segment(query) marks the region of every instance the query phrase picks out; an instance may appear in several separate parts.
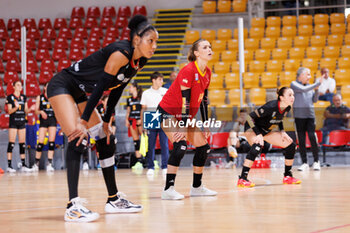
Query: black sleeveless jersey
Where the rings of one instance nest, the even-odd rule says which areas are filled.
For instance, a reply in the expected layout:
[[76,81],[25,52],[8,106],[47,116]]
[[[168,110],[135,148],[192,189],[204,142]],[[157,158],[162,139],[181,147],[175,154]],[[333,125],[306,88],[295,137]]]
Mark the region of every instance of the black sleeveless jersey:
[[22,94],[18,97],[13,94],[10,94],[6,99],[6,104],[11,104],[12,108],[15,108],[16,104],[15,106],[16,101],[19,105],[19,108],[14,112],[11,114],[10,115],[10,119],[8,119],[12,122],[17,121],[15,122],[25,121],[25,110],[26,96]]
[[265,134],[269,132],[277,126],[279,126],[279,130],[283,130],[283,119],[286,114],[290,111],[291,107],[292,106],[289,106],[282,111],[281,112],[280,106],[279,108],[280,103],[278,100],[274,100],[268,102],[256,110],[250,113],[249,115],[253,122],[250,121],[248,116],[247,124],[248,123],[250,127],[251,128],[252,128],[256,134],[265,133]]
[[[96,85],[98,81],[103,75],[105,66],[111,54],[117,51],[121,52],[124,55],[131,61],[134,49],[131,45],[131,41],[124,40],[122,41],[114,42],[83,59],[79,61],[74,63],[69,67],[65,69],[66,71],[74,76],[74,80],[84,92],[91,93]],[[132,77],[136,75],[138,69],[142,68],[146,63],[148,59],[141,57],[139,61],[134,63],[139,63],[138,67],[133,68],[130,62],[126,65],[120,68],[120,69],[116,75],[115,78],[106,90],[110,89],[109,90],[117,88],[123,84],[129,82]]]
[[44,111],[47,115],[47,117],[52,117],[56,116],[54,114],[54,112],[52,108],[51,105],[45,95],[41,94],[43,95],[40,95],[40,110]]
[[142,107],[140,103],[140,100],[136,98],[131,97],[127,99],[127,107],[130,107],[130,111],[129,118],[138,119],[136,120],[140,119],[141,109]]

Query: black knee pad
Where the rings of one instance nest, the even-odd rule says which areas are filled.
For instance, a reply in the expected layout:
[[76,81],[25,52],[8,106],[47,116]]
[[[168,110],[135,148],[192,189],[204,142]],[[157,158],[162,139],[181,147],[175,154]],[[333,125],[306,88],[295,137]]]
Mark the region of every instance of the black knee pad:
[[195,154],[193,160],[193,166],[203,167],[204,166],[209,153],[210,153],[210,147],[207,143],[206,145],[199,147],[196,148]]
[[262,148],[263,147],[259,144],[254,143],[251,148],[246,157],[246,159],[253,161],[255,161],[255,159],[261,152]]
[[185,140],[181,140],[181,141],[173,143],[173,150],[170,156],[169,155],[168,164],[170,165],[178,167],[180,166],[180,163],[185,154],[187,150],[187,143]]
[[140,147],[140,140],[134,140],[134,143],[135,151],[139,151]]
[[114,156],[116,149],[116,143],[114,135],[110,135],[110,142],[108,146],[107,143],[107,137],[100,139],[96,141],[96,146],[97,150],[99,153],[99,159],[101,168],[106,168],[112,166],[114,166],[115,162]]
[[55,142],[49,142],[49,150],[53,151],[55,148]]
[[20,154],[25,154],[25,143],[19,143],[19,148]]
[[284,147],[284,151],[285,159],[294,159],[296,149],[296,145],[293,141],[290,145],[285,148]]
[[7,151],[8,153],[12,153],[15,143],[11,142],[9,142],[8,145]]
[[72,150],[81,154],[85,152],[87,150],[88,142],[86,138],[83,139],[79,145],[80,146],[76,146],[77,142],[78,142],[79,138],[77,138],[73,140],[68,143],[68,149],[71,150]]
[[43,143],[38,143],[36,149],[36,151],[41,152],[42,152],[43,146],[44,146]]

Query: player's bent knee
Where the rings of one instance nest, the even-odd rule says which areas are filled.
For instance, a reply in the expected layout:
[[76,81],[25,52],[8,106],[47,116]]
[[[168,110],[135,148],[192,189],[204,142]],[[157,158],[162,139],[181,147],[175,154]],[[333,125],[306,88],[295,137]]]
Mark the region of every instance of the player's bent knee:
[[107,137],[101,139],[97,141],[96,142],[96,148],[99,153],[99,159],[101,168],[105,168],[109,167],[114,166],[115,162],[114,156],[116,149],[116,142],[115,137],[114,135],[110,135],[110,142],[111,143],[107,144]]
[[187,143],[185,140],[181,140],[181,141],[173,143],[173,150],[168,160],[168,164],[177,167],[179,167],[181,161],[185,154],[187,150]]
[[9,142],[8,145],[7,149],[7,153],[12,153],[15,143],[11,142]]
[[73,153],[67,154],[67,160],[75,160],[80,161],[81,155],[82,154],[87,150],[88,140],[84,138],[79,145],[80,146],[76,146],[77,142],[78,142],[79,138],[76,138],[68,143],[68,149],[69,151],[73,151],[76,153]]
[[207,159],[208,155],[210,152],[210,146],[207,144],[203,145],[205,146],[197,147],[195,153],[193,160],[193,166],[202,167],[204,166]]
[[253,161],[255,161],[255,158],[261,153],[262,147],[260,144],[254,143],[251,148],[246,157],[246,159]]
[[296,144],[293,142],[283,150],[285,150],[285,159],[294,159],[295,154],[296,150]]

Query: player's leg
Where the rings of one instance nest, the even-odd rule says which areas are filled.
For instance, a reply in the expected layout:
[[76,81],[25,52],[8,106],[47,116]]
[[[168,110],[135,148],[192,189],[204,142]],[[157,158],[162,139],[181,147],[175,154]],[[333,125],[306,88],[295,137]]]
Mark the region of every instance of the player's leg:
[[138,128],[136,128],[134,129],[131,124],[129,128],[129,129],[133,139],[135,152],[135,156],[137,160],[137,161],[133,167],[131,168],[134,169],[143,169],[142,160],[142,156],[140,152],[139,153],[140,147],[140,138]]
[[9,140],[7,149],[7,153],[8,165],[7,172],[13,173],[17,171],[13,168],[13,167],[11,163],[12,161],[12,153],[15,143],[17,131],[17,128],[9,128],[8,132],[9,136]]
[[43,141],[44,143],[45,136],[47,132],[47,128],[45,127],[41,127],[39,128],[38,137],[38,141],[36,149],[35,161],[35,165],[33,167],[36,172],[39,168],[39,164],[42,153],[42,150],[44,146]]
[[304,171],[308,169],[309,169],[309,167],[307,161],[307,157],[306,144],[305,146],[307,127],[307,119],[295,118],[295,122],[296,130],[297,135],[299,144],[299,151],[302,161],[302,165],[297,169],[300,171]]
[[18,130],[19,148],[22,165],[21,171],[29,172],[33,171],[30,167],[30,165],[27,166],[25,163],[25,148],[26,150],[25,141],[26,133],[25,124],[23,124],[23,126],[18,129]]
[[48,159],[48,164],[46,168],[49,172],[54,170],[52,163],[54,154],[55,147],[56,129],[56,125],[54,126],[49,126],[48,128],[49,142]]

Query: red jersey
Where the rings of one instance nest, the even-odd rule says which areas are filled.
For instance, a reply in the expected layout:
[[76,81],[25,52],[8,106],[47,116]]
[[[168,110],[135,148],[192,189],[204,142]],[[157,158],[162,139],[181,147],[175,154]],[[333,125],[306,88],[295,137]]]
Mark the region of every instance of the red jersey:
[[208,89],[210,82],[211,75],[211,71],[207,66],[204,73],[201,72],[196,62],[191,62],[181,69],[177,77],[174,82],[164,96],[162,100],[159,105],[163,109],[168,113],[175,116],[177,119],[181,119],[181,115],[183,112],[183,103],[181,89],[181,85],[187,87],[191,89],[191,93],[189,111],[190,115],[189,118],[192,119],[197,113],[203,98],[205,89]]

